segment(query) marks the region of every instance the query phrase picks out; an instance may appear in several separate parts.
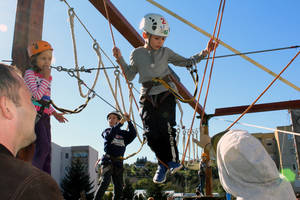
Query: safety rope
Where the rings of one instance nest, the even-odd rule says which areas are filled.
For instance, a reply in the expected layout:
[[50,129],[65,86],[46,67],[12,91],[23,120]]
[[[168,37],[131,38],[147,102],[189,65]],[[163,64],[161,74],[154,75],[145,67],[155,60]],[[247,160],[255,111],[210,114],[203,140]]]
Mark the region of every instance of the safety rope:
[[143,142],[141,144],[140,148],[134,153],[127,155],[129,156],[124,157],[120,157],[121,160],[126,160],[138,154],[142,149],[147,140],[146,140],[144,136]]
[[[220,3],[219,10],[215,26],[213,34],[213,39],[215,36],[215,31],[218,26],[218,33],[217,31],[216,41],[219,41],[219,35],[222,22],[224,9],[225,5],[225,0],[221,0]],[[200,126],[202,126],[203,125],[204,113],[206,106],[207,99],[210,86],[212,74],[213,69],[214,65],[214,59],[216,51],[216,47],[218,47],[215,45],[212,59],[211,68],[208,81],[206,94],[205,97],[203,105],[203,109],[202,110]],[[221,14],[219,19],[219,17],[220,9],[222,9]],[[220,23],[219,21],[220,19]],[[208,60],[207,61],[208,63]]]
[[[198,153],[199,148],[197,144],[196,147],[196,160],[199,160],[199,151]],[[199,140],[198,135],[198,131],[196,128],[195,133],[196,137],[194,138],[197,140]]]
[[[107,8],[106,1],[107,0],[103,0],[105,10],[107,19],[108,21],[111,35],[114,47],[116,47],[115,41],[111,25],[110,19]],[[125,78],[130,94],[133,96],[132,88],[130,87],[130,83],[125,74],[123,66],[117,61],[120,67],[124,78]],[[137,102],[135,98],[134,97],[134,101],[137,108],[139,110]]]
[[[195,144],[193,141],[192,143],[193,157],[193,163],[195,160]],[[192,139],[196,138],[195,137],[195,133],[193,130],[192,135]]]
[[[171,15],[184,23],[188,25],[199,32],[206,36],[210,38],[212,38],[212,35],[207,32],[199,27],[198,27],[187,20],[183,18],[166,8],[156,2],[152,0],[145,0],[152,4]],[[275,77],[277,76],[277,74],[267,68],[249,57],[245,55],[241,54],[240,56],[254,65],[258,67],[264,71]],[[224,42],[220,40],[217,42],[223,46],[236,54],[240,54],[240,52]],[[300,91],[300,87],[298,87],[287,80],[281,77],[279,77],[279,81],[280,80],[289,86],[297,90],[298,91]]]
[[[130,104],[129,109],[129,115],[130,115],[133,122],[135,122],[135,119],[132,106],[133,100],[133,98],[131,94],[129,94],[129,100]],[[137,129],[135,123],[134,125],[137,132],[137,136],[140,143],[142,143],[142,140]],[[130,86],[133,87],[133,85],[131,82]]]
[[[66,0],[62,0],[69,8],[69,16],[71,15],[72,18],[76,17],[79,22],[94,42],[94,50],[99,50],[95,52],[98,54],[99,61],[98,68],[91,69],[89,70],[93,70],[97,69],[98,71],[96,75],[98,79],[98,74],[100,69],[103,69],[105,74],[107,75],[106,71],[105,69],[115,68],[119,68],[115,66],[113,62],[110,58],[98,44],[95,39],[90,32],[77,15],[71,7]],[[93,90],[95,88],[89,88],[80,78],[80,77],[75,75],[74,72],[78,72],[82,70],[84,68],[82,67],[79,69],[78,67],[76,69],[72,71],[68,71],[68,74],[72,77],[74,77],[78,80],[78,84],[81,83],[88,89],[88,94],[93,93],[93,96],[97,96],[99,98],[107,104],[116,110],[119,110],[98,94]],[[100,55],[99,49],[110,62],[114,67],[107,67],[105,68],[103,63],[101,57],[101,53]],[[137,126],[143,130],[145,129],[139,125],[134,121],[132,122],[137,130]],[[72,38],[75,42],[75,43],[73,42],[73,46],[74,45],[74,43],[76,47],[75,33],[73,38],[72,36]],[[141,143],[144,143],[147,141],[145,140],[142,142],[138,134],[138,137]],[[74,53],[75,51],[74,55],[77,57],[77,52],[75,48]],[[131,90],[130,89],[131,95],[133,99],[134,97]],[[136,100],[134,99],[136,105],[138,109],[138,106]],[[126,80],[126,81],[129,86],[129,83],[127,79]],[[77,59],[76,60],[77,66],[79,65],[78,64]],[[74,33],[74,27],[73,25],[73,30],[72,32]],[[74,19],[72,24],[74,25]],[[95,79],[94,83],[97,81]],[[99,67],[102,65],[102,68]],[[141,149],[143,145],[144,144],[142,144]],[[70,21],[72,21],[71,18]]]
[[185,148],[186,138],[186,129],[183,129],[182,133],[183,137],[182,141],[183,151],[184,152],[185,152]]
[[124,98],[123,96],[121,84],[120,79],[120,72],[119,70],[115,70],[114,75],[115,73],[115,93],[117,96],[118,87],[119,89],[119,91],[121,100],[124,113],[127,112],[125,106]]
[[[74,21],[75,13],[73,8],[69,8],[68,12],[72,38],[74,54],[75,64],[75,69],[79,69],[78,62],[77,50],[75,34],[74,25]],[[101,54],[100,53],[99,49],[99,45],[94,39],[93,49],[95,50],[98,57],[98,68],[94,82],[91,88],[93,90],[96,85],[100,71],[99,69],[102,62]],[[80,94],[83,98],[86,98],[89,94],[90,93],[85,94],[84,95],[82,90],[81,83],[82,82],[78,82],[78,86]],[[78,71],[76,71],[78,77],[80,78],[80,72]]]
[[183,125],[183,110],[181,105],[179,101],[176,99],[176,103],[181,114],[180,117],[180,124],[182,128],[186,127]]
[[[130,96],[132,97],[135,103],[137,110],[139,110],[138,105],[136,99],[135,99],[132,91],[132,87],[129,85],[131,84],[127,78],[125,74],[125,72],[123,66],[117,61],[121,69],[124,79],[126,80],[127,86],[128,87]],[[109,24],[110,31],[113,43],[113,46],[116,47],[116,45],[112,29],[110,19],[109,14],[107,9],[106,0],[103,0],[105,10],[107,19]],[[138,152],[140,152],[140,150],[141,150],[143,146],[146,141],[144,137],[143,143],[142,141],[141,146]],[[125,158],[127,158],[132,155],[133,157],[133,154],[130,155]],[[134,153],[135,156],[138,153]]]
[[175,136],[176,146],[179,144],[180,128],[179,126],[176,130],[176,138]]
[[284,144],[283,146],[285,139],[285,137],[283,137],[283,141],[281,146],[280,144],[279,135],[277,129],[274,133],[274,136],[276,141],[279,154],[279,158],[280,168],[282,171],[283,167],[282,156],[283,148]]
[[300,50],[292,59],[281,71],[273,80],[266,88],[254,101],[251,105],[249,105],[247,109],[232,123],[226,130],[228,130],[237,122],[248,112],[261,97],[273,84],[280,76],[290,65],[300,53]]
[[[224,10],[225,5],[225,1],[221,0],[220,3],[219,7],[216,21],[212,37],[212,39],[214,39],[216,28],[219,27],[218,30],[217,38],[216,42],[218,42],[218,37],[222,21],[222,18]],[[210,60],[207,60],[204,71],[204,73],[201,84],[200,89],[196,103],[194,110],[193,116],[190,129],[188,130],[191,130],[192,130],[194,123],[196,115],[196,113],[200,98],[202,90],[208,64],[208,61]],[[190,145],[189,140],[191,133],[190,131],[188,133],[188,139],[185,150],[183,153],[182,159],[181,162],[183,165],[188,146]],[[204,107],[201,114],[201,124],[203,123],[204,111]],[[210,78],[211,80],[211,75],[213,66],[213,62],[212,62],[210,74]],[[214,48],[214,52],[213,57],[215,56],[216,46],[215,44]],[[220,22],[219,21],[220,12],[223,12],[221,13]],[[208,58],[210,55],[210,51],[208,51]],[[218,27],[218,21],[220,25]],[[208,86],[210,82],[210,80],[209,79],[209,81]],[[208,89],[207,92],[208,94]],[[206,96],[207,98],[207,93]]]
[[[161,84],[170,92],[176,97],[176,99],[180,100],[181,102],[188,103],[192,101],[194,101],[195,98],[198,90],[198,82],[199,78],[198,76],[197,69],[191,69],[190,72],[191,75],[194,83],[195,84],[195,88],[194,93],[192,97],[188,99],[183,97],[174,89],[170,86],[167,82],[160,78],[153,78],[152,81],[157,82]],[[196,67],[196,63],[194,63],[193,66],[195,65]],[[194,74],[195,72],[196,76],[195,78]],[[191,66],[190,68],[192,68]]]

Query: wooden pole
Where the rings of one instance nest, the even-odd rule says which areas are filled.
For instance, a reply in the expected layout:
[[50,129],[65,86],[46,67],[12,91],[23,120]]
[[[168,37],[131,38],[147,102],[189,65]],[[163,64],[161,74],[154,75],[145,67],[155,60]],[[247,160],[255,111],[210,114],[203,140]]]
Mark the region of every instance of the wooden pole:
[[[44,0],[18,0],[16,12],[15,26],[13,44],[12,53],[13,65],[15,65],[24,73],[29,66],[29,60],[27,52],[27,48],[30,43],[36,40],[42,39],[43,20],[44,14]],[[25,161],[31,162],[34,154],[34,144],[31,144],[18,152],[17,157]]]
[[[208,167],[206,168],[205,173],[205,192],[206,196],[212,196],[212,168],[210,164],[210,149],[206,148],[204,148],[204,152],[208,155],[208,157],[206,162]],[[205,116],[204,119],[205,123],[203,123],[200,127],[200,134],[209,135],[208,124],[208,120]]]
[[43,20],[44,14],[44,4],[45,0],[18,0],[16,13],[15,26],[13,43],[12,54],[13,65],[16,65],[23,73],[29,65],[29,59],[27,53],[27,48],[30,43],[36,40],[42,39]]

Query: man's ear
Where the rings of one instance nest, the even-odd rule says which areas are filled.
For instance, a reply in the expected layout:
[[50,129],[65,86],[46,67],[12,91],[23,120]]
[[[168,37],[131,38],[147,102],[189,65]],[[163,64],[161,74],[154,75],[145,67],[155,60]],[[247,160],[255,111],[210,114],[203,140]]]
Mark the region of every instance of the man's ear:
[[5,96],[1,96],[3,97],[0,97],[0,114],[5,118],[9,120],[11,120],[13,118],[13,114],[12,110],[13,102],[6,97]]

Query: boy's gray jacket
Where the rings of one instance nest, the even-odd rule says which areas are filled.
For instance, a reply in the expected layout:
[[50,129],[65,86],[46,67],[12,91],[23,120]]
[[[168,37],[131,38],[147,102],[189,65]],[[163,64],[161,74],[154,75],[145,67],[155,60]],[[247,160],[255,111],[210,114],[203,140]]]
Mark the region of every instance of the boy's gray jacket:
[[[139,73],[139,83],[144,83],[152,80],[152,78],[162,78],[167,75],[171,74],[171,70],[169,69],[168,64],[170,63],[177,66],[184,66],[182,67],[190,66],[201,61],[206,55],[202,50],[201,53],[195,55],[190,58],[185,58],[172,51],[172,50],[166,47],[162,47],[157,50],[150,50],[143,47],[139,47],[134,49],[130,57],[130,64],[128,65],[125,61],[123,57],[119,58],[120,63],[124,69],[126,77],[129,81],[133,80],[136,74]],[[159,85],[151,88],[149,95],[155,95],[167,91],[166,87]],[[147,88],[141,87],[141,92],[140,90],[141,95],[146,93]],[[171,82],[170,84],[172,88],[176,89],[175,84]]]

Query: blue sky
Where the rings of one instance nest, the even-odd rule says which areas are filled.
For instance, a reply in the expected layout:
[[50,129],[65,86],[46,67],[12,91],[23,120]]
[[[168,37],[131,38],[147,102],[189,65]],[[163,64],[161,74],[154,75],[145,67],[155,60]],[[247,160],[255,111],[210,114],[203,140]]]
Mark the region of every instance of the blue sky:
[[[221,30],[220,39],[241,52],[276,48],[296,45],[300,45],[300,31],[298,10],[300,2],[295,0],[279,1],[261,1],[257,0],[247,1],[231,0],[226,3]],[[205,113],[211,114],[217,108],[245,105],[251,104],[273,79],[273,77],[240,57],[235,57],[216,59]],[[83,112],[75,115],[67,116],[69,123],[65,124],[60,124],[52,118],[52,141],[62,146],[83,145],[89,145],[98,150],[99,154],[103,154],[103,143],[100,134],[107,126],[106,115],[112,108],[96,96]],[[159,13],[165,16],[171,27],[170,35],[167,39],[165,45],[182,55],[188,57],[200,52],[206,45],[208,38],[185,24],[147,2],[140,0],[122,1],[112,0],[112,2],[137,30],[141,18],[147,13]],[[54,48],[54,66],[61,65],[68,68],[74,68],[74,58],[72,42],[67,10],[67,6],[59,0],[48,0],[45,4],[43,39],[50,42]],[[192,0],[183,2],[178,0],[168,1],[157,1],[175,13],[208,32],[212,33],[218,10],[219,1],[200,1]],[[97,40],[103,50],[113,59],[111,51],[113,45],[107,21],[88,1],[67,0],[91,33]],[[65,73],[53,71],[52,98],[57,105],[71,109],[83,103],[84,99],[80,97],[76,80]],[[11,59],[11,52],[14,29],[17,0],[1,1],[0,12],[0,60]],[[289,113],[285,111],[274,111],[270,112],[247,114],[240,121],[272,128],[291,124]],[[93,41],[76,21],[75,28],[80,66],[91,67],[97,67],[98,60],[92,48]],[[292,49],[283,51],[252,55],[248,56],[274,72],[279,73],[282,69],[299,50]],[[299,92],[278,80],[257,103],[264,103],[299,99]],[[300,88],[300,58],[297,58],[282,76]],[[211,136],[227,128],[231,124],[216,119],[220,118],[234,121],[239,115],[212,118],[209,123]],[[95,91],[113,105],[115,105],[103,72],[101,72]],[[121,49],[124,59],[128,61],[133,47],[113,28],[116,44]],[[185,68],[171,66],[191,93],[194,89],[191,77]],[[189,106],[182,104],[184,112],[184,125],[189,129],[194,110]],[[141,153],[126,162],[134,162],[137,157],[147,156],[149,160],[155,160],[154,155],[146,144]],[[82,79],[90,86],[93,82],[95,73],[82,75]],[[135,152],[139,146],[138,139],[127,148],[126,155]],[[236,125],[234,128],[246,129],[250,132],[268,132],[268,131]],[[232,54],[226,48],[219,46],[216,55]],[[122,82],[125,99],[128,105],[128,90],[126,84]],[[202,78],[205,62],[201,62],[198,66],[200,78]],[[134,111],[138,124],[142,125],[135,107]],[[103,60],[106,67],[112,66],[105,57]],[[113,84],[114,80],[113,70],[108,70]],[[133,82],[136,88],[140,88],[136,77]],[[199,128],[199,120],[196,120],[193,128]],[[201,105],[204,99],[204,92],[200,101]],[[179,149],[182,153],[182,145],[180,141]],[[180,112],[178,110],[177,114],[179,123]],[[134,95],[138,100],[138,94]],[[141,128],[138,134],[142,134]]]

